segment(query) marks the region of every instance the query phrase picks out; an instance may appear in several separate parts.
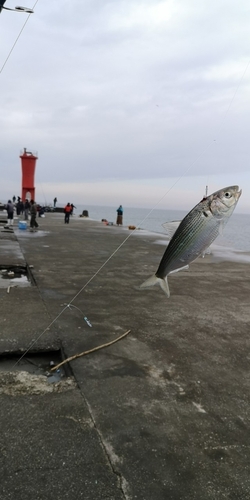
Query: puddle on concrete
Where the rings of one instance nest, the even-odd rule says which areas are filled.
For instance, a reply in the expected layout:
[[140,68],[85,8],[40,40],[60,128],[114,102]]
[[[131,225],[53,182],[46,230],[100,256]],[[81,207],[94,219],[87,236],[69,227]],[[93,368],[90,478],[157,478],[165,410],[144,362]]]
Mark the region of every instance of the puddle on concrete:
[[22,266],[16,266],[6,267],[0,266],[0,288],[23,287],[30,286],[31,284],[29,273],[26,267]]
[[25,394],[42,394],[50,392],[60,392],[71,389],[76,387],[76,383],[73,377],[70,377],[67,369],[61,368],[55,372],[51,372],[51,367],[60,363],[62,359],[60,351],[53,351],[34,354],[28,354],[21,359],[21,355],[0,355],[0,393],[12,395]]
[[42,237],[47,235],[51,232],[48,231],[45,231],[39,228],[38,230],[34,231],[30,231],[30,229],[25,230],[21,230],[17,228],[13,228],[15,229],[15,233],[17,233],[18,237],[18,239],[23,238],[33,238],[31,239]]

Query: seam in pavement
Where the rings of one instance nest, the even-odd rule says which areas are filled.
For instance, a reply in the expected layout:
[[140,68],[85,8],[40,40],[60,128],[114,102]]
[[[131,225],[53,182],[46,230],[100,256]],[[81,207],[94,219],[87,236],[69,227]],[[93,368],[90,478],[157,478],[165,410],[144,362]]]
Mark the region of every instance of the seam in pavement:
[[84,393],[79,384],[76,376],[72,367],[70,367],[78,387],[83,398],[87,406],[93,426],[97,433],[99,437],[100,442],[114,475],[118,478],[119,488],[125,500],[132,500],[132,499],[127,490],[128,490],[127,482],[121,473],[117,469],[112,459],[112,455],[110,452],[101,432],[98,428],[95,421],[94,416],[92,412],[91,407]]

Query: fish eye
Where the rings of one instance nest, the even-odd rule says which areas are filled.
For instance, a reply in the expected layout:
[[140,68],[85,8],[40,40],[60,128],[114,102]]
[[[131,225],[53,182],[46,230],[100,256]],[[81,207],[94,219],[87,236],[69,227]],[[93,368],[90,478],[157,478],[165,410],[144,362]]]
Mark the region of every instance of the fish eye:
[[230,198],[232,196],[230,192],[225,192],[224,195],[226,198]]

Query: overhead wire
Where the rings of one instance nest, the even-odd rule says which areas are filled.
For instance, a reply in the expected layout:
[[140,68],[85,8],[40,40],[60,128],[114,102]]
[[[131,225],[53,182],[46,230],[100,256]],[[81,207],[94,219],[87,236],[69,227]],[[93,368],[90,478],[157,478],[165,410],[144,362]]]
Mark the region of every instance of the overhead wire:
[[[0,74],[1,74],[9,59],[17,43],[20,38],[22,33],[23,33],[25,27],[28,22],[29,19],[31,15],[31,13],[29,13],[18,35],[7,56],[0,70]],[[38,1],[39,0],[36,0],[36,1],[33,7],[32,6],[32,10],[34,10],[36,5],[37,5]]]

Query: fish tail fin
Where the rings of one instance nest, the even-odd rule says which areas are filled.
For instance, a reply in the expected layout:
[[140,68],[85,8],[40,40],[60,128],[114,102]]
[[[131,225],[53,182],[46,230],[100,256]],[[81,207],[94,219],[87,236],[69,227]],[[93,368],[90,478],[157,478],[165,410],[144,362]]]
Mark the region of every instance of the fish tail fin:
[[153,286],[157,284],[159,284],[162,289],[169,299],[170,295],[170,291],[169,289],[167,277],[163,278],[161,278],[157,277],[155,274],[152,276],[140,285],[140,288],[145,288]]

